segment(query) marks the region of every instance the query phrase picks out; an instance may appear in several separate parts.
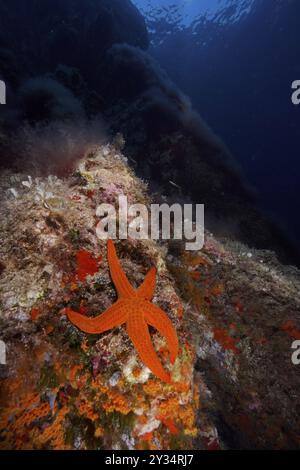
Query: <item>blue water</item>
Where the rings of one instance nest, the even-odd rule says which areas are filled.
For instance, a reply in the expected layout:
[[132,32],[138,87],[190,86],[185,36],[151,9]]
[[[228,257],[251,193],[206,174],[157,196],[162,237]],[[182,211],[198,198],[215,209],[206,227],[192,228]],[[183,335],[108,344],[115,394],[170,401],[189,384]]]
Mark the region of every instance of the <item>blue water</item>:
[[260,207],[296,240],[300,238],[300,208],[299,187],[300,161],[299,156],[300,134],[300,106],[294,106],[291,101],[291,83],[300,78],[300,0],[133,0],[145,16],[151,38],[151,54],[157,59],[173,80],[191,99],[194,106],[217,134],[222,138],[242,167],[246,180],[254,187]]
[[165,34],[170,34],[176,30],[183,30],[189,27],[194,33],[199,22],[206,20],[212,20],[219,23],[233,23],[239,20],[250,12],[255,0],[161,0],[133,0],[133,3],[136,5],[146,18],[149,31],[152,37],[153,43],[156,44],[158,38],[160,38],[163,28],[165,28]]

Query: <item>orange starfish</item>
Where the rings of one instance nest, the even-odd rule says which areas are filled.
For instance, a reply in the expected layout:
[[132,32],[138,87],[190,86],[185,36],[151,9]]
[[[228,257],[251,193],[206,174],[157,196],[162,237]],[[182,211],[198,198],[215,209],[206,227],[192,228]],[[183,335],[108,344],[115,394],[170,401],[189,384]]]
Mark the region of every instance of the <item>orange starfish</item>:
[[167,340],[171,363],[174,364],[178,353],[178,340],[176,331],[171,321],[165,313],[157,306],[151,302],[155,290],[156,270],[154,267],[148,272],[142,285],[137,289],[133,288],[122,269],[112,240],[108,240],[107,246],[108,254],[108,261],[111,277],[115,285],[118,295],[118,301],[97,317],[89,318],[71,310],[66,307],[65,312],[71,322],[84,332],[92,334],[98,334],[111,329],[126,322],[127,332],[137,350],[140,357],[143,362],[157,377],[166,382],[171,383],[170,375],[166,372],[158,358],[153,347],[149,330],[147,324],[158,330]]

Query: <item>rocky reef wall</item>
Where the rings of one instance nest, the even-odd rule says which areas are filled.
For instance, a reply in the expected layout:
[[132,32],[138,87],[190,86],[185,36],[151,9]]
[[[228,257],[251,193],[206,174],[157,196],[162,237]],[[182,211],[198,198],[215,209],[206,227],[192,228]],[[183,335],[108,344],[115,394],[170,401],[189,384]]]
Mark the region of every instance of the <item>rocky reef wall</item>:
[[[26,169],[26,161],[31,163],[34,159],[32,149],[23,160],[20,167],[20,146],[24,154],[24,134],[37,131],[52,143],[47,127],[59,129],[61,134],[68,134],[71,126],[74,140],[82,129],[96,128],[95,122],[102,122],[102,129],[98,128],[98,135],[102,136],[104,127],[108,137],[122,131],[126,142],[125,153],[138,175],[149,180],[153,189],[174,198],[206,204],[207,212],[206,224],[216,233],[237,239],[259,248],[274,249],[284,262],[299,264],[299,248],[291,244],[283,232],[258,211],[253,191],[248,186],[236,161],[227,148],[194,110],[189,100],[171,81],[166,74],[146,51],[149,44],[148,34],[143,17],[129,0],[83,0],[59,2],[45,1],[41,4],[32,0],[25,2],[14,0],[8,4],[0,3],[0,78],[5,80],[7,88],[7,105],[0,108],[0,165],[7,167],[17,167],[19,172]],[[65,151],[60,158],[67,161],[60,168],[71,169]],[[83,152],[75,151],[72,159],[76,161]],[[45,171],[43,163],[35,165]],[[53,151],[50,160],[55,158]]]
[[163,383],[142,363],[123,326],[99,335],[86,334],[76,328],[65,315],[65,308],[71,308],[88,317],[101,313],[116,301],[116,293],[109,275],[106,257],[106,243],[96,237],[96,206],[101,203],[117,204],[119,195],[127,195],[130,203],[150,204],[156,197],[148,192],[145,182],[136,178],[118,144],[103,145],[89,152],[78,164],[76,169],[68,178],[46,177],[37,178],[8,171],[1,175],[0,186],[2,204],[0,209],[1,239],[0,309],[1,337],[7,348],[7,365],[0,365],[1,383],[0,447],[6,449],[174,449],[281,448],[299,448],[298,390],[300,385],[296,366],[291,363],[291,342],[300,337],[299,301],[299,270],[281,266],[271,252],[251,250],[247,246],[228,240],[219,241],[212,233],[206,232],[204,249],[199,252],[186,252],[181,241],[162,242],[125,240],[116,244],[123,268],[134,286],[140,285],[151,265],[159,269],[154,301],[163,309],[176,327],[180,345],[179,357],[170,368],[165,340],[154,330],[150,330],[155,350],[171,373],[172,383]]

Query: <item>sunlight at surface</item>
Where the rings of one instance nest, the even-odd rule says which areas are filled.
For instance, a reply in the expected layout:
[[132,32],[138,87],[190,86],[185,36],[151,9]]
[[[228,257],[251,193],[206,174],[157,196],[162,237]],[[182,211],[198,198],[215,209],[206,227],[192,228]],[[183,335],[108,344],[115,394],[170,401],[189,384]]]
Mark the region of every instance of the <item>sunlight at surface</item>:
[[133,2],[145,16],[148,22],[164,20],[181,28],[193,27],[200,18],[213,19],[217,22],[222,23],[227,22],[231,23],[239,20],[244,15],[250,12],[252,6],[255,0],[132,0]]

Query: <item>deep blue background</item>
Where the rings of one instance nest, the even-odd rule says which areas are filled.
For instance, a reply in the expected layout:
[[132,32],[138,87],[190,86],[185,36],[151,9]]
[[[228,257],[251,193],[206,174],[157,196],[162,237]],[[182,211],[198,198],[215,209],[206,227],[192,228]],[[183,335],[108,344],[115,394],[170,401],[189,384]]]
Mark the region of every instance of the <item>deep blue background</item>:
[[255,189],[261,207],[279,223],[296,242],[300,236],[299,176],[300,172],[299,148],[300,142],[300,106],[294,106],[291,101],[291,83],[300,77],[300,1],[294,0],[134,0],[135,4],[145,13],[152,40],[151,52],[179,87],[189,95],[194,106],[217,134],[222,138],[242,167],[246,178]]

